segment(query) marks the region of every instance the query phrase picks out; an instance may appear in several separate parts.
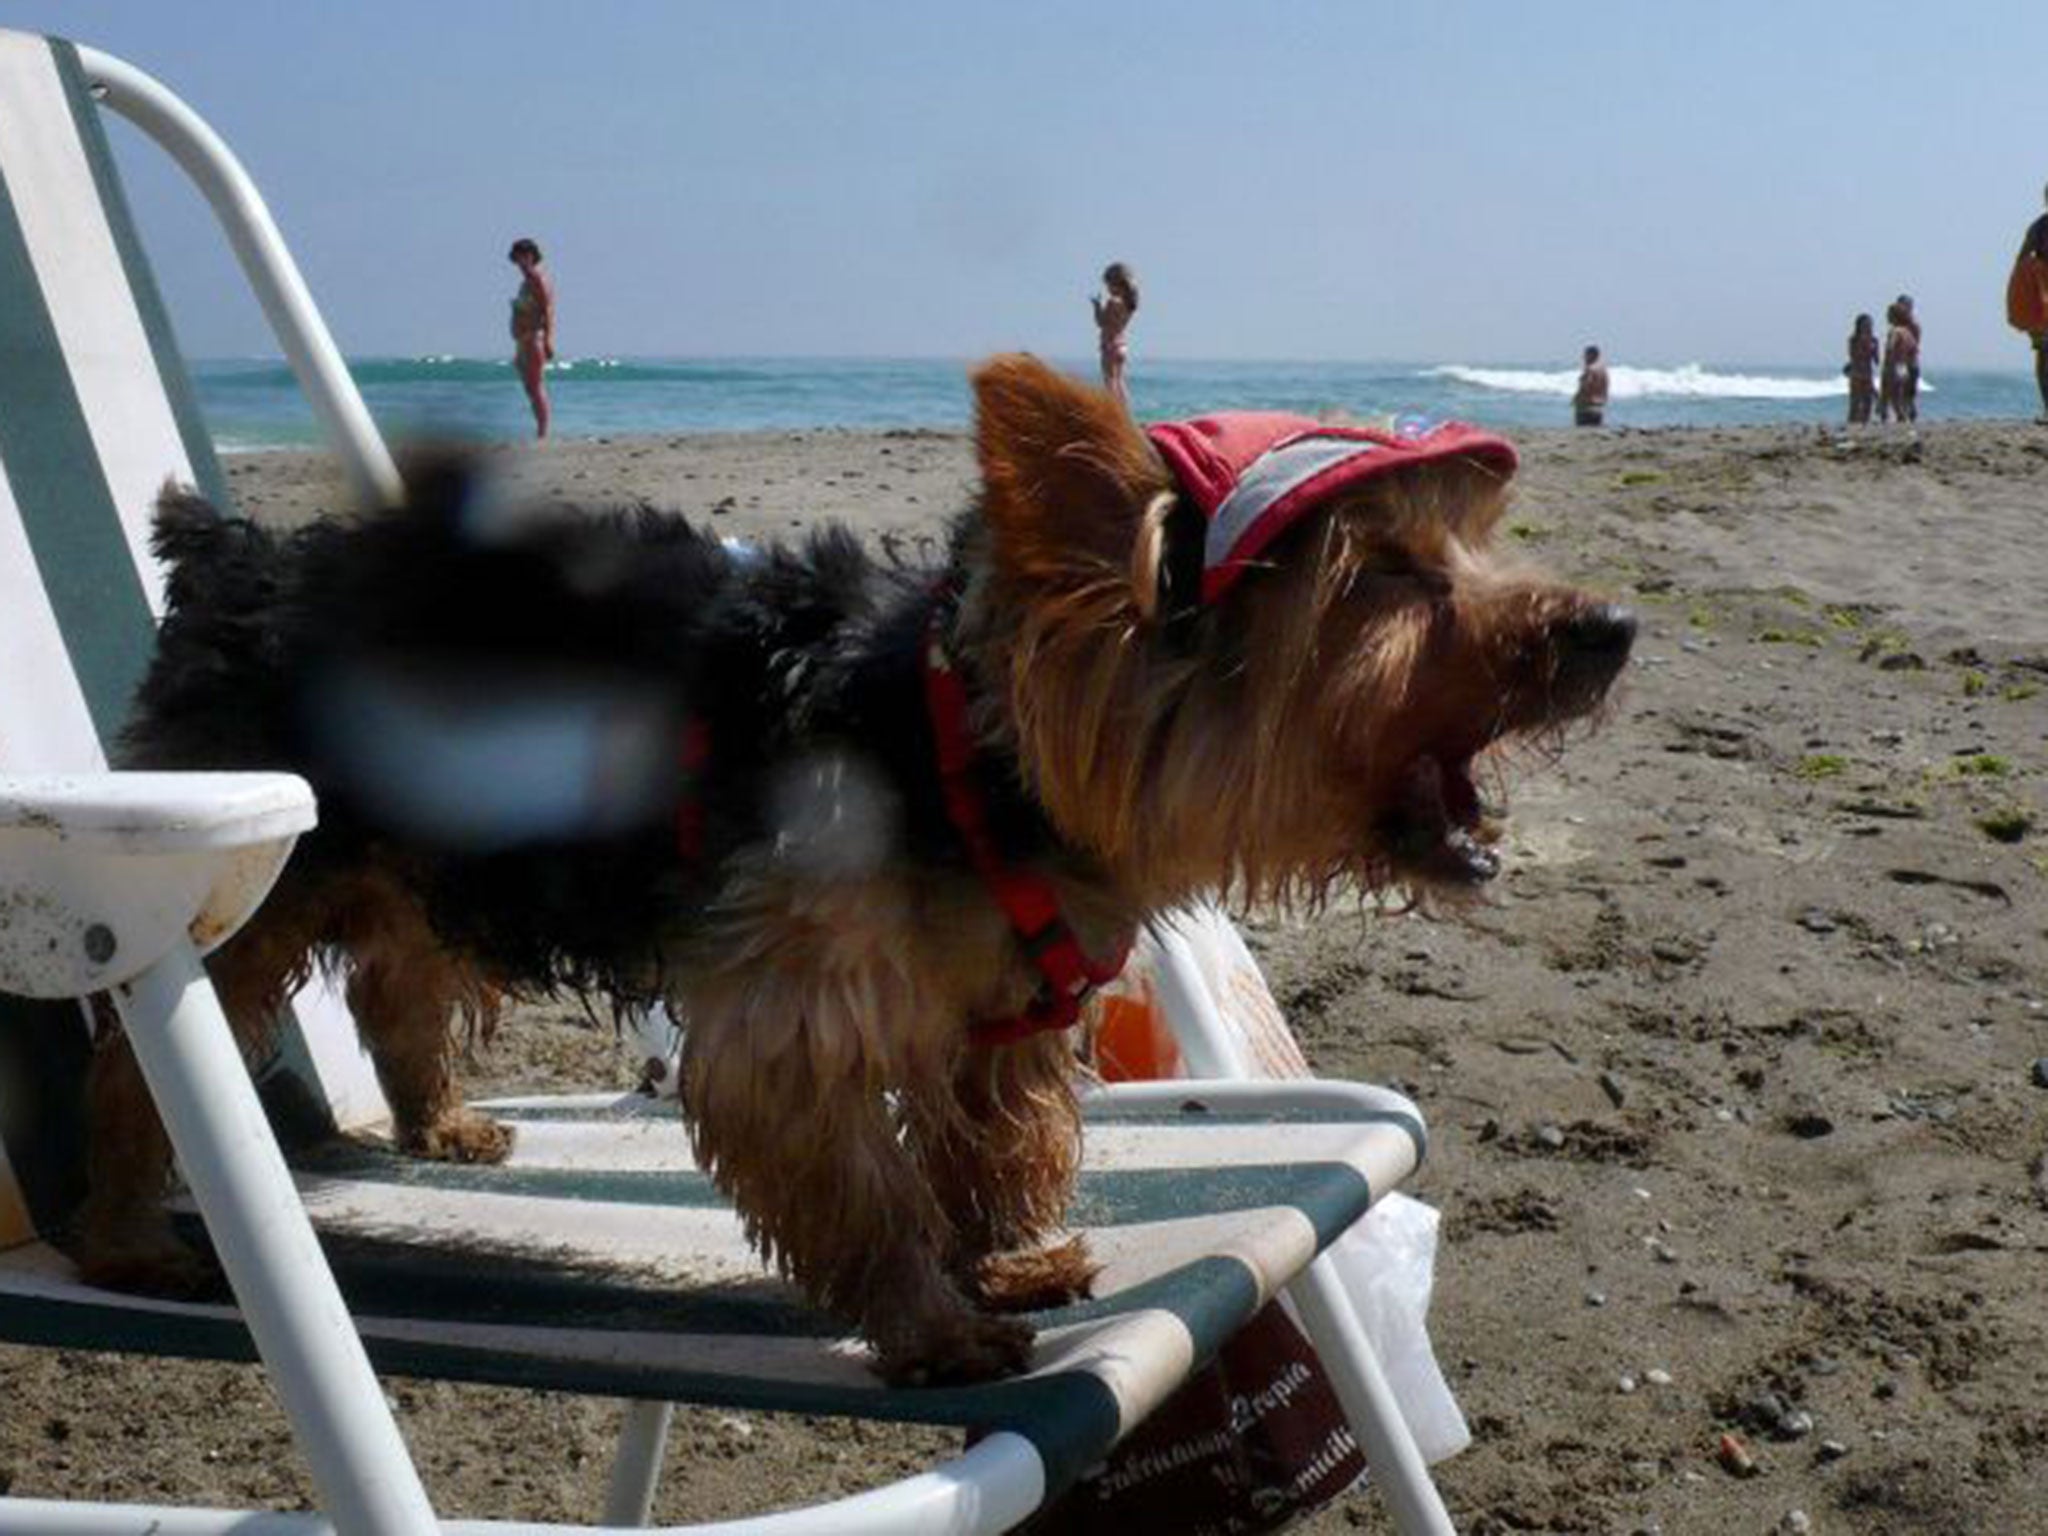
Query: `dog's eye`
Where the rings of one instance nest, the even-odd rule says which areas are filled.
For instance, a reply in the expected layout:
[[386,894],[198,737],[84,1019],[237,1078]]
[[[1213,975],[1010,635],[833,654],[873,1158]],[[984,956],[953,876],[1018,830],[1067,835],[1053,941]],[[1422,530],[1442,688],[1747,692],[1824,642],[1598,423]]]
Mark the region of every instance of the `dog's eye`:
[[1391,552],[1372,563],[1363,576],[1366,585],[1389,584],[1418,588],[1428,597],[1437,598],[1448,594],[1451,584],[1448,574],[1439,568],[1422,564],[1405,553]]

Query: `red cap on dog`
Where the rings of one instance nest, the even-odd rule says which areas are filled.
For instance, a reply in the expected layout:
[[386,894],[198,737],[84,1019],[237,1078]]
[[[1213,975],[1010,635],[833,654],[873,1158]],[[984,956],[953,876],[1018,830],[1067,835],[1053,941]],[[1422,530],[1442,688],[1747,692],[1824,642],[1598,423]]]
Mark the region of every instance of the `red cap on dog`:
[[1225,412],[1188,421],[1152,424],[1146,433],[1166,461],[1182,493],[1190,497],[1208,518],[1202,595],[1205,602],[1218,601],[1251,561],[1298,517],[1366,479],[1414,465],[1463,455],[1495,465],[1505,479],[1519,463],[1513,446],[1504,439],[1466,424],[1412,416],[1392,417],[1372,426],[1336,426],[1284,412]]

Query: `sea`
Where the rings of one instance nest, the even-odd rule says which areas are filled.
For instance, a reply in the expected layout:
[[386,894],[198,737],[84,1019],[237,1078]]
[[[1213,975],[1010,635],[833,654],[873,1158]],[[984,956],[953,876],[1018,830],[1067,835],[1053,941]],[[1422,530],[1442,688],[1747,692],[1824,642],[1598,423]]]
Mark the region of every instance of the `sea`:
[[[829,428],[959,429],[970,422],[969,361],[954,359],[854,359],[597,357],[560,360],[547,371],[556,433],[580,438]],[[1230,408],[1286,409],[1322,417],[1369,418],[1394,411],[1455,418],[1504,429],[1569,425],[1577,369],[1479,364],[1148,360],[1131,364],[1132,405],[1142,419],[1170,419]],[[1608,422],[1615,428],[1841,422],[1847,383],[1838,371],[1683,363],[1665,367],[1612,365]],[[509,360],[428,356],[351,359],[350,369],[379,428],[395,439],[517,439],[532,432],[528,409]],[[231,451],[315,446],[319,431],[284,362],[272,359],[212,359],[194,365],[200,405],[218,443]],[[2031,418],[2039,408],[2030,370],[1931,372],[1922,381],[1921,419]],[[1092,360],[1053,360],[1076,374],[1092,377]]]

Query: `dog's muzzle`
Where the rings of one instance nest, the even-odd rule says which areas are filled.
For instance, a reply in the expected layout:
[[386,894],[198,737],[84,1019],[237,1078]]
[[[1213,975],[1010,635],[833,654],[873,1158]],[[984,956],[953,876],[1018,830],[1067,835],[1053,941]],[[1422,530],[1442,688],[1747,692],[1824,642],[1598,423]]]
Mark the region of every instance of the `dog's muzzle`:
[[1584,606],[1560,622],[1551,632],[1556,662],[1554,693],[1563,713],[1576,714],[1594,706],[1603,698],[1628,659],[1639,626],[1634,611],[1612,602]]

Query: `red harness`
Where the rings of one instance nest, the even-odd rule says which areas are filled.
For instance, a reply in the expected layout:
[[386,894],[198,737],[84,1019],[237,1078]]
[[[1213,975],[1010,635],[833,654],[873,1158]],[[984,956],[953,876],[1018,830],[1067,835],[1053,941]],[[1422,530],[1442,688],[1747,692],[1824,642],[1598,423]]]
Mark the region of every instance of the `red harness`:
[[1005,862],[989,826],[986,799],[975,769],[977,751],[969,729],[965,688],[944,646],[941,625],[949,604],[936,604],[927,631],[923,655],[925,691],[948,818],[966,846],[973,867],[1008,920],[1018,942],[1042,978],[1041,988],[1025,1011],[1013,1017],[975,1020],[969,1027],[976,1044],[1003,1044],[1074,1024],[1089,993],[1120,975],[1133,942],[1129,936],[1103,961],[1089,957],[1062,916],[1053,884],[1040,873]]

